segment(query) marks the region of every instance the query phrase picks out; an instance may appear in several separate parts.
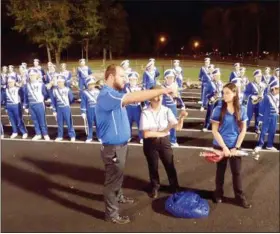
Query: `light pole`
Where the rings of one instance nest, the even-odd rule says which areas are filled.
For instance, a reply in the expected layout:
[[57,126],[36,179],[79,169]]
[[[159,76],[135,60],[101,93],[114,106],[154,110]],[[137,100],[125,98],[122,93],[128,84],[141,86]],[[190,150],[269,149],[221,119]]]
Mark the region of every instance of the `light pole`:
[[159,54],[161,46],[163,46],[164,45],[166,41],[166,37],[162,35],[162,36],[159,37],[159,45],[158,52],[158,56],[159,58]]

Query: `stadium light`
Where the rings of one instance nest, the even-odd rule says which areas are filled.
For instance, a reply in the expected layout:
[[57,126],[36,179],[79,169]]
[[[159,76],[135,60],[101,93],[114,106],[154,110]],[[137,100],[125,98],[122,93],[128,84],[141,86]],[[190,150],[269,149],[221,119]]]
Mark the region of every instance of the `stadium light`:
[[194,46],[195,48],[199,47],[199,42],[197,41],[194,42]]
[[163,36],[160,37],[160,42],[163,43],[166,41],[166,38]]

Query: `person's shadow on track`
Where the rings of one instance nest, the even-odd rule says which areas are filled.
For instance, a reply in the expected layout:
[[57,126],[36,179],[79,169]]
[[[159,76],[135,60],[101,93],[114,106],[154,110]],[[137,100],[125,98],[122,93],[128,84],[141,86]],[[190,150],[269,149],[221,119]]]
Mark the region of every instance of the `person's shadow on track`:
[[98,219],[104,219],[104,212],[99,211],[71,201],[54,193],[53,190],[70,193],[76,195],[82,196],[87,198],[91,198],[95,200],[103,200],[103,195],[89,193],[73,188],[67,187],[63,185],[54,182],[46,178],[45,176],[19,168],[9,164],[2,162],[1,168],[2,170],[2,180],[10,183],[24,190],[34,193],[38,195],[46,198],[66,207],[79,212],[89,215]]
[[[70,163],[54,161],[49,161],[38,159],[31,158],[27,157],[23,157],[23,161],[30,163],[34,165],[45,173],[55,175],[63,175],[69,178],[80,181],[88,183],[92,183],[100,185],[104,185],[105,174],[104,170],[99,168],[91,167],[93,166],[78,165]],[[146,191],[149,182],[135,177],[130,176],[125,174],[124,179],[123,188],[126,188],[139,191]]]

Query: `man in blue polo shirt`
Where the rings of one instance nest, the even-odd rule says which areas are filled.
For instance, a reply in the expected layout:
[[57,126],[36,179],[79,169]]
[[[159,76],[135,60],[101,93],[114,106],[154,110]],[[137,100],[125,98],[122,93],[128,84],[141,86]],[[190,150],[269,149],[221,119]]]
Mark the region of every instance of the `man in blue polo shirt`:
[[126,74],[123,68],[115,65],[109,65],[105,72],[105,84],[101,90],[97,100],[95,111],[96,115],[96,122],[97,134],[100,138],[102,143],[101,150],[101,154],[105,167],[104,200],[105,198],[105,220],[108,221],[119,224],[125,224],[130,222],[129,216],[119,216],[119,203],[134,203],[134,199],[123,196],[121,188],[123,181],[123,172],[125,167],[125,163],[128,151],[127,143],[131,137],[131,133],[130,126],[125,106],[131,103],[145,101],[163,94],[168,94],[173,92],[172,88],[137,91],[130,93],[122,93],[125,83]]

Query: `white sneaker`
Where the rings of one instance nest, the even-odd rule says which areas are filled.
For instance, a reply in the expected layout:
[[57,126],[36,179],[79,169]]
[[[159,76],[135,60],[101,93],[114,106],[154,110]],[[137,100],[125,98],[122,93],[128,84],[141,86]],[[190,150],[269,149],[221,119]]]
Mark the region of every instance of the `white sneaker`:
[[204,109],[202,106],[200,109],[201,112],[205,110]]
[[46,103],[50,103],[51,101],[50,97],[49,99],[46,100]]
[[18,135],[17,133],[13,133],[10,137],[12,139],[16,138]]
[[256,147],[255,147],[254,151],[257,153],[258,152],[263,148],[259,146],[258,146]]
[[93,142],[92,141],[92,139],[88,139],[84,142],[87,143]]
[[58,136],[55,140],[55,142],[59,142],[63,140],[63,138],[59,137]]
[[202,104],[202,101],[198,101],[198,104]]
[[1,135],[1,139],[4,139],[4,135]]
[[79,99],[76,101],[81,102],[81,99]]
[[50,141],[50,139],[49,135],[45,135],[44,138],[46,141]]
[[31,139],[34,140],[38,140],[42,139],[42,136],[40,135],[36,135]]
[[70,140],[71,142],[75,142],[76,140],[75,136],[74,138],[73,136]]
[[207,132],[209,130],[207,128],[203,128],[202,130],[203,132]]
[[140,142],[140,144],[143,144],[143,139],[141,139]]
[[22,135],[22,139],[26,139],[28,136],[28,134],[26,133]]
[[179,147],[179,144],[177,143],[171,143],[171,146],[174,147]]
[[276,151],[278,151],[278,149],[274,147],[266,147],[267,150]]

